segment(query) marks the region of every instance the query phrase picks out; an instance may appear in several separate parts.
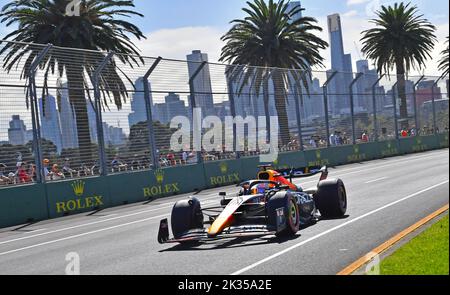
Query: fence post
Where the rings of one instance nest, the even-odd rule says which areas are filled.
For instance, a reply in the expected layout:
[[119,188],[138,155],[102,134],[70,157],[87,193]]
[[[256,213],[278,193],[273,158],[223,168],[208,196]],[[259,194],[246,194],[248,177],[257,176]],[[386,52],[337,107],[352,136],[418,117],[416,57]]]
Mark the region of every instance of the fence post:
[[393,102],[394,114],[394,120],[395,136],[396,140],[399,140],[400,137],[399,136],[398,122],[397,105],[396,90],[398,83],[397,81],[393,86],[392,89]]
[[39,108],[35,78],[37,70],[39,65],[46,56],[53,46],[52,44],[48,44],[36,57],[31,65],[28,73],[29,79],[29,92],[31,112],[32,119],[33,139],[33,147],[35,155],[36,169],[36,177],[37,183],[45,183],[45,177],[44,168],[42,164],[43,160],[42,158],[41,143],[40,121],[39,118]]
[[437,123],[437,118],[435,100],[436,102],[435,95],[435,88],[437,88],[440,81],[444,76],[443,74],[442,76],[438,78],[435,82],[432,87],[432,106],[433,124],[433,134],[436,135],[438,134],[437,129],[438,128]]
[[330,139],[330,135],[329,116],[328,97],[328,86],[329,84],[332,80],[338,73],[339,72],[335,71],[330,76],[323,85],[322,88],[323,92],[324,104],[325,120],[326,128],[326,137],[327,147],[331,147]]
[[[230,71],[232,72],[231,73],[227,80],[228,84],[229,99],[231,116],[232,116],[234,120],[236,117],[236,109],[234,95],[234,89],[233,85],[235,78],[241,73],[239,73],[242,68],[243,67],[239,66]],[[236,124],[233,124],[233,146],[236,156],[237,160],[238,159],[240,158],[240,154],[237,150],[237,128]],[[228,69],[226,73],[227,75],[228,73]]]
[[362,73],[358,73],[355,78],[351,83],[349,87],[350,93],[350,102],[351,112],[352,132],[352,140],[354,146],[356,143],[356,133],[354,107],[354,98],[353,87],[358,80],[365,74]]
[[110,61],[115,54],[111,52],[107,54],[107,55],[99,65],[95,71],[91,79],[94,89],[95,108],[96,114],[97,128],[97,132],[99,148],[99,152],[101,173],[102,176],[106,176],[108,173],[107,168],[106,155],[103,126],[102,113],[101,95],[99,85],[99,80],[101,73]]
[[300,83],[301,78],[300,77],[305,77],[305,73],[302,73],[299,78],[295,80],[295,75],[293,78],[295,82],[294,90],[295,94],[295,100],[294,98],[296,111],[297,126],[299,134],[299,139],[300,151],[304,151],[303,140],[302,119],[300,111],[300,103],[301,101],[303,106],[303,104],[304,99],[303,94],[303,90]]
[[149,137],[149,141],[151,152],[151,156],[154,168],[160,168],[159,160],[159,156],[157,152],[153,122],[152,106],[153,104],[152,99],[150,94],[149,83],[149,77],[160,63],[163,57],[158,57],[151,66],[143,78],[144,88],[145,106],[146,108]]
[[379,135],[378,130],[379,130],[377,114],[377,110],[376,93],[376,88],[379,83],[385,76],[385,74],[382,74],[372,86],[372,97],[373,111],[374,129],[375,141],[378,142],[379,140]]
[[420,79],[414,84],[413,91],[414,113],[415,111],[415,121],[416,135],[419,135],[420,130],[419,125],[420,124],[419,121],[417,103],[417,87],[420,82],[424,80],[425,76],[423,74]]
[[[194,143],[196,142],[200,142],[200,149],[197,153],[197,159],[199,164],[203,163],[202,152],[201,142],[201,138],[197,138],[197,132],[203,133],[202,132],[202,125],[200,121],[200,127],[199,125],[198,127],[198,123],[195,117],[195,108],[197,107],[195,95],[196,94],[195,90],[195,86],[194,83],[195,79],[207,64],[207,62],[205,61],[201,63],[197,69],[190,78],[189,80],[190,92],[190,102],[192,110],[193,129]],[[201,122],[202,118],[200,118],[199,117]],[[196,149],[195,145],[193,148]]]

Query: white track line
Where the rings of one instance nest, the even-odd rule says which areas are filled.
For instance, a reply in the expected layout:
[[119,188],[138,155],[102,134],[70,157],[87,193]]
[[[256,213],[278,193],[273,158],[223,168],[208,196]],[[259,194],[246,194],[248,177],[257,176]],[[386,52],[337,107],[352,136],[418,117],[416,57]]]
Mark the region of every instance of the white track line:
[[[145,213],[157,211],[162,209],[166,209],[169,207],[163,207],[165,208],[160,208],[156,209],[141,211],[127,215],[119,216],[107,219],[103,219],[98,221],[78,225],[64,228],[47,232],[33,235],[26,236],[19,238],[9,240],[0,242],[0,245],[2,245],[10,243],[29,239],[33,238],[61,232],[65,231],[84,227],[92,225],[95,225],[107,222],[109,221],[122,219],[128,217],[130,217],[143,214]],[[213,203],[210,201],[208,202],[202,202],[202,204],[206,204]]]
[[383,177],[381,178],[376,179],[369,181],[365,182],[365,184],[369,184],[377,182],[388,179],[388,177]]
[[[136,212],[124,215],[108,218],[102,219],[98,221],[86,223],[82,224],[59,229],[39,234],[29,235],[19,238],[3,241],[0,242],[0,245],[2,245],[15,242],[33,238],[52,234],[70,230],[99,224],[122,219],[148,213],[170,208],[173,206],[173,203],[165,203],[163,204],[156,205],[157,208],[146,210]],[[400,162],[415,160],[437,156],[441,155],[443,153],[434,153],[429,155],[414,156],[408,157],[402,159],[391,161],[387,164],[383,163],[380,165],[373,165],[369,168],[362,169],[358,167],[347,169],[340,171],[337,177],[348,175],[365,171],[375,170],[378,168],[382,168]],[[202,202],[218,198],[217,193],[206,194],[205,197],[209,197],[201,200]],[[313,183],[317,183],[317,179],[313,181],[305,182],[300,183],[303,185]],[[225,186],[223,189],[225,190]],[[355,171],[353,170],[358,169]]]
[[231,275],[240,275],[250,270],[255,268],[260,265],[274,259],[291,251],[306,244],[346,226],[354,223],[360,220],[375,214],[383,210],[405,201],[414,197],[421,195],[426,192],[432,190],[445,184],[449,184],[449,180],[445,181],[410,195],[391,203],[370,212],[337,226],[299,243],[292,246],[286,249],[266,258],[255,263],[238,271],[235,272]]
[[131,222],[118,225],[105,228],[80,234],[76,235],[74,235],[59,239],[45,242],[25,247],[12,250],[0,253],[0,256],[4,256],[10,254],[43,246],[60,242],[85,236],[90,235],[97,233],[111,230],[124,227],[127,226],[145,222],[148,221],[160,218],[163,218],[169,216],[166,214],[162,215],[144,219]]

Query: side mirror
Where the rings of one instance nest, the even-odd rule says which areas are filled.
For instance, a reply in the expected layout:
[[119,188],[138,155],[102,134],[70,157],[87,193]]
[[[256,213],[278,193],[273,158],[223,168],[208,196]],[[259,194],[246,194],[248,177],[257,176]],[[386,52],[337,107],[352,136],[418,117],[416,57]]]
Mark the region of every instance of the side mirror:
[[227,193],[225,192],[221,192],[220,191],[219,196],[224,197],[228,196],[227,195]]

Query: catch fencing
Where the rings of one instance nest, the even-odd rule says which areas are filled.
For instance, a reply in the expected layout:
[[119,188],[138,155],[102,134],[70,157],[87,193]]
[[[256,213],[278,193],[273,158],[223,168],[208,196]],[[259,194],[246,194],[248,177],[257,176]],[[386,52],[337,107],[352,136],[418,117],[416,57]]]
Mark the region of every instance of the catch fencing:
[[[448,77],[428,76],[408,76],[405,81],[396,76],[380,75],[366,67],[361,67],[361,73],[306,71],[229,65],[207,62],[207,56],[199,51],[192,52],[185,61],[171,59],[136,56],[42,45],[0,41],[0,186],[23,184],[31,182],[41,183],[60,180],[130,172],[255,156],[265,152],[258,143],[254,146],[249,143],[256,133],[259,144],[277,135],[278,151],[282,153],[397,139],[448,132]],[[174,134],[180,134],[180,125],[173,120],[177,118],[185,118],[189,124],[187,134],[189,139],[180,150],[173,150]],[[237,124],[225,125],[227,118],[255,118],[256,127],[239,128]],[[221,133],[208,137],[212,129],[219,122],[223,124]],[[196,148],[196,131],[200,131],[203,150]],[[205,144],[214,148],[204,149]],[[215,124],[205,124],[212,120]]]

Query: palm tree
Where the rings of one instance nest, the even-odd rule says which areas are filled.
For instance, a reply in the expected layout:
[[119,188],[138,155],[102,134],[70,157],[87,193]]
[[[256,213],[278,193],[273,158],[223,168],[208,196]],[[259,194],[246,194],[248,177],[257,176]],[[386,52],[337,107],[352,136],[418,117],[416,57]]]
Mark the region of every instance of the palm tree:
[[400,111],[400,116],[403,123],[403,127],[407,127],[408,123],[408,116],[406,90],[406,76],[411,69],[415,69],[420,70],[425,66],[425,62],[430,58],[436,39],[435,33],[436,29],[432,24],[419,13],[417,6],[412,6],[409,4],[397,3],[392,6],[383,6],[376,14],[378,18],[370,20],[376,27],[363,32],[364,35],[361,40],[364,45],[362,49],[367,58],[374,61],[380,74],[385,73],[389,75],[391,70],[396,69],[398,88],[398,93],[401,100]]
[[[277,2],[270,0],[267,5],[264,0],[254,0],[254,2],[247,2],[248,7],[242,10],[248,15],[243,19],[238,19],[231,22],[233,26],[221,39],[227,44],[223,47],[220,60],[235,65],[241,65],[246,66],[245,70],[237,66],[241,74],[238,79],[241,85],[239,92],[246,85],[252,84],[259,94],[261,86],[263,88],[266,117],[268,117],[268,104],[269,98],[268,91],[269,77],[274,81],[275,99],[275,104],[279,122],[282,144],[285,145],[290,141],[288,120],[286,108],[286,98],[287,88],[291,82],[291,75],[299,75],[297,70],[309,71],[311,66],[318,65],[323,67],[323,59],[318,50],[327,48],[328,43],[314,34],[323,30],[316,25],[317,21],[313,18],[307,17],[296,18],[303,9],[299,7],[289,8],[289,1],[281,0]],[[306,86],[308,79],[304,77],[303,81]],[[270,69],[269,67],[280,69]],[[291,69],[287,71],[281,69]]]
[[[100,52],[110,51],[124,54],[118,55],[118,59],[122,62],[132,66],[143,62],[137,49],[133,44],[128,35],[132,35],[140,39],[145,37],[136,25],[117,17],[143,16],[129,9],[134,7],[133,1],[105,0],[79,0],[79,14],[66,14],[67,7],[75,2],[68,0],[17,0],[11,2],[3,7],[0,13],[1,22],[9,26],[15,24],[19,27],[2,39],[13,42],[1,42],[0,55],[4,54],[3,67],[8,71],[15,70],[17,66],[24,65],[22,78],[27,79],[30,66],[43,47],[34,44],[51,44],[58,47],[49,52],[41,64],[41,69],[44,73],[43,100],[48,96],[48,80],[49,74],[56,74],[60,78],[66,76],[68,85],[69,99],[75,113],[77,129],[77,137],[81,155],[91,161],[91,138],[89,128],[87,107],[88,81],[105,54]],[[120,109],[122,105],[122,100],[127,94],[125,85],[119,75],[115,60],[112,60],[101,74],[100,81],[100,87],[104,89],[103,96],[112,94],[116,106]],[[94,50],[88,51],[65,49],[60,47]],[[103,106],[107,106],[107,99],[102,100]],[[20,63],[22,59],[26,59],[24,63]]]
[[440,54],[442,54],[442,58],[439,65],[439,70],[443,72],[443,76],[448,76],[449,74],[449,37],[447,37],[446,44],[447,44],[447,48]]

